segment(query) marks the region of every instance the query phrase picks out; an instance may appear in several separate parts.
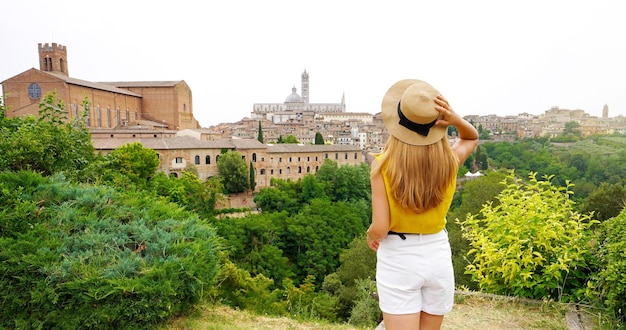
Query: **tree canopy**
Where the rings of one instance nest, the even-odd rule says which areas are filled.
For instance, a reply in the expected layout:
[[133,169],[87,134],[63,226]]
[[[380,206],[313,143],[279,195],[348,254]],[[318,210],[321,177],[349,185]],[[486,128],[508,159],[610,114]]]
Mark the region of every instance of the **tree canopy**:
[[228,193],[238,193],[246,191],[249,187],[250,183],[247,166],[240,153],[236,151],[230,150],[223,154],[222,154],[217,162],[218,171],[223,183],[225,192]]

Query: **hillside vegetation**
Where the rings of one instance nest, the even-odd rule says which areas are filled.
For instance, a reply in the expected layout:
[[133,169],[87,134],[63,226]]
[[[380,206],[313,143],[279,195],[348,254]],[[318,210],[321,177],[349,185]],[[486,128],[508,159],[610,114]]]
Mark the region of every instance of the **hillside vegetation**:
[[[302,325],[374,328],[382,318],[376,302],[375,255],[365,244],[365,231],[370,222],[371,207],[368,165],[340,166],[328,159],[318,171],[297,181],[272,180],[271,186],[255,193],[254,202],[263,212],[245,212],[238,218],[224,217],[214,206],[227,193],[252,181],[235,151],[228,151],[233,169],[221,163],[219,175],[202,182],[191,165],[177,178],[157,172],[159,155],[137,143],[125,145],[105,156],[95,155],[83,119],[68,123],[63,107],[50,94],[43,99],[40,117],[6,118],[0,102],[0,293],[0,328],[49,328],[152,329],[161,325],[192,328],[191,324],[216,317],[222,321],[197,327],[218,329],[224,324],[276,322],[290,328]],[[482,176],[468,180],[462,177],[447,220],[457,286],[472,291],[553,303],[524,306],[510,300],[501,301],[461,298],[445,326],[456,327],[454,319],[467,307],[477,305],[478,320],[514,327],[561,329],[565,303],[591,310],[600,328],[613,329],[623,327],[626,309],[625,256],[626,201],[626,137],[617,134],[553,143],[548,138],[482,144],[458,173],[481,170]],[[517,308],[533,317],[518,325]],[[232,310],[243,311],[243,319],[229,320]]]

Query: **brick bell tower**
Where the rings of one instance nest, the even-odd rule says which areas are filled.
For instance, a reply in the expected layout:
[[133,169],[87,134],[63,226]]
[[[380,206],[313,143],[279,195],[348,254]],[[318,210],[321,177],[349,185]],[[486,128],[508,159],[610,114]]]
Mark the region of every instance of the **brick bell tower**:
[[39,42],[38,48],[40,67],[40,71],[50,72],[64,75],[69,76],[67,64],[67,55],[66,46],[60,45],[56,43],[52,43],[51,46],[47,43],[43,44]]

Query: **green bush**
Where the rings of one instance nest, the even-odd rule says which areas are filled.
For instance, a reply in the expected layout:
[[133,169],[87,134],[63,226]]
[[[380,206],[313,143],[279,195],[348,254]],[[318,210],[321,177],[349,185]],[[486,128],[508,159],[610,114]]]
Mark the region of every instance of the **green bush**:
[[107,187],[71,184],[59,177],[47,179],[33,173],[23,172],[17,174],[5,173],[0,176],[0,213],[2,217],[0,239],[0,313],[0,328],[111,329],[134,329],[151,328],[162,320],[189,310],[204,297],[214,283],[219,264],[218,255],[220,244],[213,227],[178,206],[134,192],[120,192]]
[[356,279],[356,285],[358,289],[357,297],[354,308],[352,310],[349,320],[349,324],[360,327],[371,329],[376,327],[382,320],[382,314],[379,308],[378,300],[374,297],[377,291],[376,282],[370,279]]
[[506,187],[497,197],[499,204],[487,203],[478,215],[469,215],[462,224],[463,234],[470,242],[471,249],[468,253],[471,259],[466,270],[478,284],[481,289],[491,293],[538,299],[548,298],[558,300],[578,301],[583,298],[589,270],[590,251],[589,244],[592,224],[597,223],[590,215],[583,215],[573,211],[574,202],[569,199],[571,184],[564,187],[558,187],[551,184],[552,176],[548,176],[542,181],[537,180],[534,173],[530,174],[527,183],[515,177],[512,170],[503,183]]
[[618,216],[607,220],[600,225],[598,231],[598,243],[595,247],[594,255],[597,257],[598,269],[593,281],[595,289],[590,288],[589,295],[591,299],[597,299],[622,322],[626,322],[626,275],[626,240],[624,240],[624,234],[626,231],[626,210],[623,210]]

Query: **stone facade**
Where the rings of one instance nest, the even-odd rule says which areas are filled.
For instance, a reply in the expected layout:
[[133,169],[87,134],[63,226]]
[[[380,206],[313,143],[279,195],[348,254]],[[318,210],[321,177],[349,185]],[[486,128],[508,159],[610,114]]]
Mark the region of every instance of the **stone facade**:
[[254,139],[240,139],[236,138],[228,139],[212,140],[202,139],[202,133],[192,135],[189,130],[179,132],[173,137],[142,135],[131,137],[126,135],[112,138],[98,138],[92,139],[95,150],[104,155],[125,144],[136,142],[141,143],[143,147],[155,150],[159,156],[160,164],[158,170],[168,175],[180,176],[182,170],[191,169],[197,171],[199,179],[204,180],[218,174],[217,162],[223,150],[233,150],[239,152],[247,166],[252,163],[255,173],[256,190],[269,186],[271,178],[290,180],[295,181],[302,178],[308,174],[315,174],[327,158],[335,162],[340,166],[347,165],[355,165],[365,162],[365,155],[358,146],[330,145],[292,144],[264,144]]

